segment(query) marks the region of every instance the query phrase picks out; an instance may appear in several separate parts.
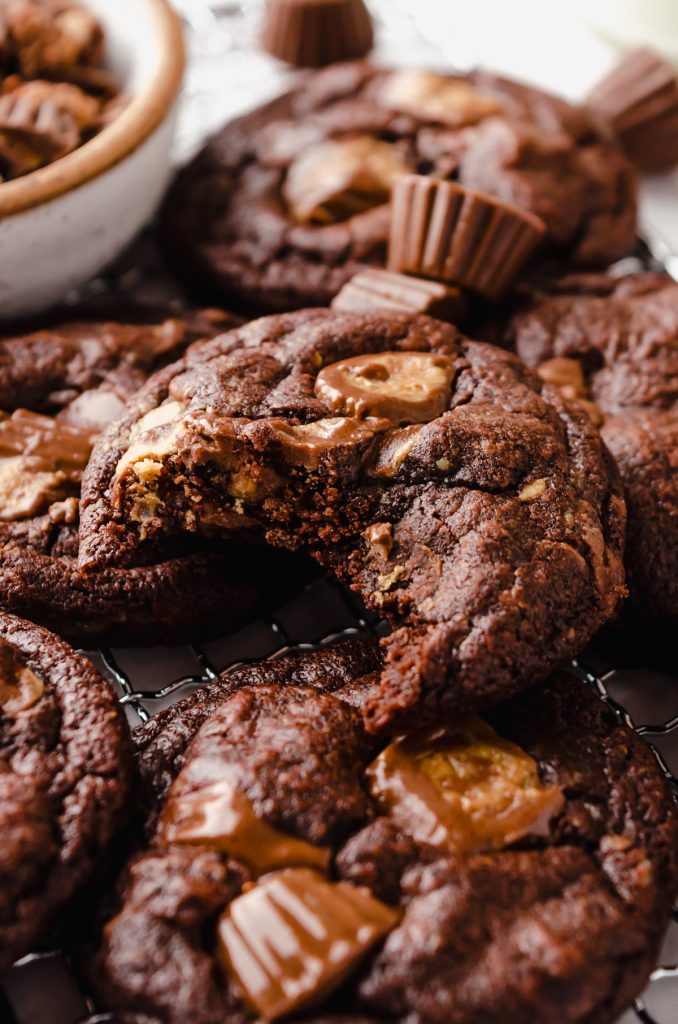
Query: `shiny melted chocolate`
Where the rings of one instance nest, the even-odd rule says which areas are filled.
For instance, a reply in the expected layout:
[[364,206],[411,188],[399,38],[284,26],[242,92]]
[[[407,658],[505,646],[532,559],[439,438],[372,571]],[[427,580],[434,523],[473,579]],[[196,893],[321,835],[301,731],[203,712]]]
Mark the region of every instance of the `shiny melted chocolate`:
[[522,749],[500,736],[483,720],[472,716],[452,726],[435,727],[414,735],[397,739],[382,752],[367,770],[370,791],[382,809],[398,826],[418,840],[459,853],[470,853],[501,849],[528,835],[547,835],[552,818],[561,810],[564,800],[560,787],[541,783],[537,763]]

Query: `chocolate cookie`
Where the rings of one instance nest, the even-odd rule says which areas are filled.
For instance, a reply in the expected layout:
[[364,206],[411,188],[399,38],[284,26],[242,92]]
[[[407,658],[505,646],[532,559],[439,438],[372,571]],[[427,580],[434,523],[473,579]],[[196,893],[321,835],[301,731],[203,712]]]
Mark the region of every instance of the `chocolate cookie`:
[[3,848],[0,857],[0,890],[3,910],[0,920],[0,971],[35,947],[65,905],[92,875],[125,819],[131,784],[132,754],[126,724],[111,688],[84,658],[46,630],[18,618],[0,613],[0,826]]
[[[142,727],[140,745],[149,768],[156,753],[163,768],[146,779],[157,783],[158,817],[146,850],[132,861],[121,880],[118,904],[105,927],[93,972],[99,997],[122,1024],[244,1024],[251,1020],[413,1021],[422,1024],[518,1024],[608,1024],[640,993],[653,968],[677,883],[678,820],[668,787],[650,750],[581,682],[565,676],[495,709],[488,718],[440,719],[433,728],[383,745],[365,733],[358,710],[344,701],[340,684],[334,695],[298,685],[306,670],[289,660],[266,682],[267,664],[252,667],[252,684],[227,692],[178,762],[165,755],[163,737],[174,746],[176,718],[162,728]],[[344,680],[329,666],[325,680],[330,689]]]
[[395,177],[404,173],[430,174],[475,188],[537,214],[547,224],[547,248],[579,264],[605,265],[631,251],[635,236],[635,181],[630,163],[587,112],[533,88],[481,72],[454,76],[413,69],[385,70],[362,62],[338,65],[305,76],[291,92],[226,126],[179,176],[169,194],[162,219],[165,247],[176,268],[198,285],[263,313],[329,303],[348,279],[367,266],[384,266],[390,218],[388,200]]
[[151,325],[93,322],[67,323],[29,335],[0,339],[0,409],[6,410],[0,422],[0,606],[44,624],[77,643],[110,642],[172,642],[216,630],[247,611],[270,585],[254,554],[249,562],[224,551],[197,551],[185,557],[166,558],[129,570],[108,569],[85,578],[77,569],[79,483],[95,438],[106,423],[120,414],[126,401],[157,366],[181,353],[190,342],[232,324],[230,318],[215,311]]
[[577,652],[611,614],[624,588],[621,563],[625,515],[615,470],[589,418],[507,352],[462,338],[455,328],[424,316],[354,315],[318,310],[267,318],[213,340],[153,377],[96,447],[83,484],[80,562],[84,569],[137,564],[157,538],[190,534],[230,537],[258,529],[272,546],[306,550],[391,622],[394,631],[383,642],[388,658],[379,690],[366,708],[371,728],[399,730],[448,712],[485,706],[544,677],[554,667]]
[[501,338],[544,377],[586,403],[595,420],[601,423],[601,432],[621,471],[629,514],[626,560],[631,598],[636,608],[652,616],[678,616],[678,284],[665,274],[643,273],[621,278],[604,277],[569,278],[551,284],[549,289],[532,291],[502,327]]

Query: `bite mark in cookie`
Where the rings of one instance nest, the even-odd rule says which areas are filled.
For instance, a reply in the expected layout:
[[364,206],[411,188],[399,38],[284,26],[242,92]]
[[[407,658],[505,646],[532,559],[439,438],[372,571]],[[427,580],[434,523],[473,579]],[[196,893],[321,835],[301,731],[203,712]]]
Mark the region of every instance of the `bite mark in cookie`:
[[74,322],[0,340],[0,410],[0,480],[0,603],[7,609],[39,621],[79,644],[102,642],[179,642],[182,638],[219,630],[242,615],[270,590],[270,577],[261,578],[256,553],[246,564],[223,551],[186,550],[154,553],[145,564],[130,571],[106,570],[87,580],[79,573],[75,559],[78,539],[80,482],[94,442],[106,425],[123,411],[126,402],[153,370],[184,351],[189,344],[234,322],[219,311],[200,311],[154,323]]
[[201,347],[194,355],[157,375],[94,451],[83,492],[81,565],[134,564],[156,539],[189,533],[232,536],[256,524],[272,546],[306,550],[389,620],[394,632],[382,642],[388,654],[380,692],[368,710],[372,728],[396,731],[434,720],[441,711],[476,709],[533,682],[583,645],[612,611],[623,588],[620,558],[625,515],[614,470],[588,417],[504,352],[465,339],[452,327],[424,317],[343,315],[323,310],[261,320]]

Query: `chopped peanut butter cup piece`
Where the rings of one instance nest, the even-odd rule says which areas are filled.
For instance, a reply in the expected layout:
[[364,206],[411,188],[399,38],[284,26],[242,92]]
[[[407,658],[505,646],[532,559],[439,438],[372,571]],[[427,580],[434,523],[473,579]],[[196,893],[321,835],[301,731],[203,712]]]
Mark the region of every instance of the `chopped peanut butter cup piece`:
[[324,455],[341,446],[367,448],[376,437],[391,427],[391,422],[385,417],[379,418],[376,414],[365,419],[349,416],[330,417],[307,424],[292,425],[282,419],[272,419],[270,424],[273,437],[280,442],[286,461],[292,464],[313,468],[319,465]]
[[99,102],[74,85],[37,80],[28,82],[12,81],[0,93],[0,173],[10,179],[52,162],[76,149],[99,124],[101,106]]
[[282,192],[295,218],[302,223],[328,224],[344,220],[374,207],[388,202],[396,179],[408,173],[409,168],[400,154],[391,144],[366,136],[328,141],[310,147],[290,166]]
[[449,282],[478,293],[491,300],[499,298],[529,258],[545,231],[545,225],[538,217],[495,198],[457,184],[414,175],[399,177],[394,189],[388,269]]
[[405,68],[391,74],[379,91],[379,100],[388,109],[411,114],[418,118],[457,128],[473,125],[490,116],[501,113],[503,107],[494,97],[481,93],[467,81],[419,68]]
[[371,17],[363,0],[268,0],[262,35],[262,46],[267,52],[281,60],[298,67],[320,67],[339,61],[350,60],[367,55],[373,44],[373,29]]
[[586,383],[581,363],[576,359],[564,357],[556,357],[546,361],[537,367],[537,372],[544,381],[558,388],[565,397],[578,403],[584,409],[591,420],[596,426],[600,426],[604,421],[603,413],[597,405],[591,400],[590,391]]
[[502,849],[526,835],[546,835],[550,821],[562,808],[564,800],[560,787],[544,785],[540,780],[536,761],[515,744],[502,738],[482,719],[470,717],[451,727],[437,727],[409,737],[397,739],[384,750],[367,770],[371,793],[397,825],[419,841],[450,848],[456,852],[469,853]]
[[307,868],[292,868],[268,875],[232,902],[220,919],[218,926],[219,953],[226,970],[237,979],[246,1000],[264,1020],[272,1021],[320,1001],[338,986],[375,944],[397,925],[400,914],[373,897],[368,889],[345,882],[331,883],[318,873]]
[[323,871],[329,866],[330,851],[284,833],[256,815],[248,797],[228,780],[223,780],[201,790],[169,799],[161,821],[160,830],[167,843],[182,845],[212,845],[259,874],[279,868],[305,865]]
[[62,500],[77,493],[84,469],[90,454],[94,438],[90,432],[84,432],[52,418],[19,409],[10,416],[0,421],[0,520],[13,520],[29,517],[45,510],[53,502]]
[[642,170],[653,171],[667,169],[678,163],[678,76],[674,67],[649,49],[641,48],[628,54],[588,95],[589,106],[609,121],[621,145],[631,160]]
[[359,417],[369,416],[382,418],[393,424],[429,422],[442,414],[450,401],[455,359],[441,354],[426,352],[382,352],[371,355],[356,356],[328,366],[321,370],[316,378],[315,391],[318,397],[337,412]]
[[343,312],[368,312],[375,309],[386,309],[394,312],[427,314],[454,323],[459,323],[465,315],[465,302],[459,289],[447,286],[440,282],[425,280],[372,267],[358,274],[345,285],[332,302],[331,308]]

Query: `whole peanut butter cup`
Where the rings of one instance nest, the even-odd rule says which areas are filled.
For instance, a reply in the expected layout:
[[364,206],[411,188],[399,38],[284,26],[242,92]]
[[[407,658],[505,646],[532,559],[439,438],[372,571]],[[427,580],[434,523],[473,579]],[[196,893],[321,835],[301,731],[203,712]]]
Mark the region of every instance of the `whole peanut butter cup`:
[[409,174],[395,183],[389,253],[389,269],[436,279],[460,286],[492,300],[498,299],[530,257],[545,231],[545,224],[536,216],[491,196],[457,184]]
[[370,51],[373,43],[373,30],[371,18],[363,0],[268,0],[262,35],[262,48],[279,59],[294,66],[315,68],[364,56]]
[[622,147],[630,158],[641,170],[656,171],[667,169],[678,163],[678,76],[673,66],[649,49],[641,48],[631,52],[593,89],[588,98],[589,106],[609,121]]

